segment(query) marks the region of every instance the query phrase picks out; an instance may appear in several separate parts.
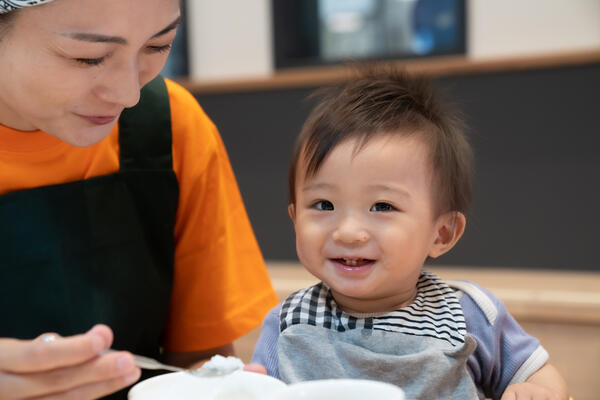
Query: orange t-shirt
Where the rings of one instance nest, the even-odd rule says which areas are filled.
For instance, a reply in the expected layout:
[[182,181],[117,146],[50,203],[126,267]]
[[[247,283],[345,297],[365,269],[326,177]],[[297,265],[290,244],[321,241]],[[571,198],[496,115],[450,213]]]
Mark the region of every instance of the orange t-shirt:
[[[203,350],[227,344],[259,325],[267,311],[276,304],[276,297],[270,282],[262,257],[247,216],[227,154],[218,131],[190,93],[175,83],[167,80],[171,109],[173,166],[179,185],[179,199],[175,229],[176,248],[175,252],[174,283],[164,345],[167,350],[182,352]],[[118,124],[105,139],[94,145],[83,148],[72,146],[41,131],[25,132],[14,130],[0,125],[0,194],[42,186],[82,180],[119,171]]]

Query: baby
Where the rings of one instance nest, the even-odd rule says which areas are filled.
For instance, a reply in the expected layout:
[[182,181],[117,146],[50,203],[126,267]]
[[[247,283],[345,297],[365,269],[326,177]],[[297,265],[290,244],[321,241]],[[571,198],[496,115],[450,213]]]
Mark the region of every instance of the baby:
[[526,334],[497,298],[476,284],[465,281],[446,282],[421,267],[428,258],[436,258],[452,249],[464,232],[471,195],[472,152],[455,113],[442,104],[427,81],[390,68],[370,68],[340,87],[330,90],[310,115],[301,132],[293,152],[289,173],[290,215],[295,227],[298,258],[305,268],[320,280],[320,284],[295,292],[267,315],[252,361],[264,365],[269,374],[289,383],[324,378],[353,378],[372,379],[396,384],[405,390],[407,398],[430,399],[474,399],[488,397],[496,399],[567,399],[565,381],[548,362],[548,355],[537,339]]

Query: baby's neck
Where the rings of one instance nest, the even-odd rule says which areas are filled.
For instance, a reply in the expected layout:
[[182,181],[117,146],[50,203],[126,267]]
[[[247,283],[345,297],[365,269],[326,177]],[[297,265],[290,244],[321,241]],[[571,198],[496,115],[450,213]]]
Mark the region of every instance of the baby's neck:
[[359,298],[349,297],[337,292],[332,289],[331,291],[338,307],[346,313],[359,318],[376,317],[409,306],[414,300],[416,296],[417,290],[416,286],[408,292],[402,292],[392,296],[381,298]]

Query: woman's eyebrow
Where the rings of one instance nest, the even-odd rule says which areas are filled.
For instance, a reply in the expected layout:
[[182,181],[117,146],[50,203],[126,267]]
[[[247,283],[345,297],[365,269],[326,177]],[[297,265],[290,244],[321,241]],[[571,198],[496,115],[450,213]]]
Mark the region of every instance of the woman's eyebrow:
[[151,37],[155,38],[163,35],[177,28],[181,21],[181,15],[180,15],[170,24],[162,30]]
[[68,33],[60,35],[73,39],[83,41],[98,43],[114,43],[123,45],[127,44],[127,40],[124,38],[116,36],[110,36],[98,34],[78,32]]
[[[74,39],[84,41],[99,43],[114,43],[123,45],[127,44],[127,40],[125,38],[117,36],[111,36],[91,33],[76,32],[61,35]],[[181,21],[181,16],[178,16],[175,20],[166,27],[151,37],[153,39],[163,35],[178,27]]]

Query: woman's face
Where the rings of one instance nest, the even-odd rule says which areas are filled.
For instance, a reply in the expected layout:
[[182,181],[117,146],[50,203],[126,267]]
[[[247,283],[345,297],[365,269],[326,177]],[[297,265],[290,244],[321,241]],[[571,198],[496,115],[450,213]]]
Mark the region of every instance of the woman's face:
[[15,17],[12,26],[0,39],[0,124],[22,131],[42,130],[72,145],[83,147],[97,143],[109,134],[123,109],[134,106],[139,100],[140,88],[155,77],[161,70],[166,60],[180,16],[179,0],[56,0],[45,5],[22,8]]

